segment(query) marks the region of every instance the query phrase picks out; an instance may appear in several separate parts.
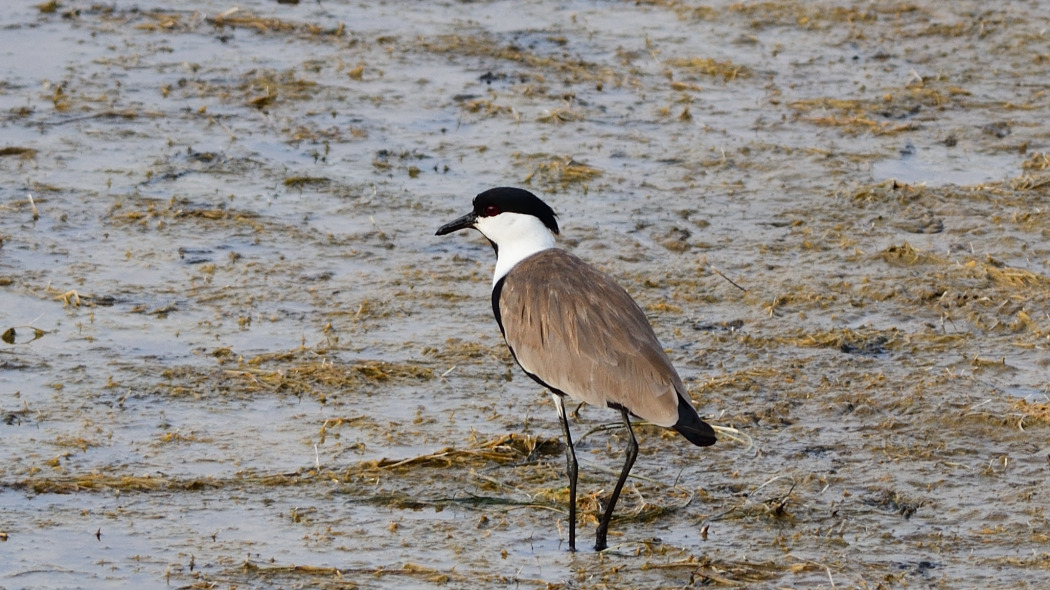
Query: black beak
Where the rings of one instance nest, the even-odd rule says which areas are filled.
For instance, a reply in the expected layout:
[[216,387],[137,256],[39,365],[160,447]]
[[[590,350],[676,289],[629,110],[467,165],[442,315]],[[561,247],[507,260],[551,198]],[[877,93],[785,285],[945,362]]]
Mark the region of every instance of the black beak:
[[463,229],[473,228],[477,219],[476,213],[472,212],[442,226],[437,230],[436,235],[441,236]]

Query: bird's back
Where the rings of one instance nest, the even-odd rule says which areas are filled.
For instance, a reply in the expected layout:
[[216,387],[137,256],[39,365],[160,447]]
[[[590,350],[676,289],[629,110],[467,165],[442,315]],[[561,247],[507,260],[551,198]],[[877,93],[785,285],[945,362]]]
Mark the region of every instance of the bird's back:
[[679,396],[685,396],[685,388],[642,311],[626,291],[609,276],[563,250],[552,248],[533,255],[519,262],[493,290],[493,308],[514,357],[523,369],[549,387],[580,401],[599,406],[622,406],[635,415],[655,424],[671,428],[679,421]]

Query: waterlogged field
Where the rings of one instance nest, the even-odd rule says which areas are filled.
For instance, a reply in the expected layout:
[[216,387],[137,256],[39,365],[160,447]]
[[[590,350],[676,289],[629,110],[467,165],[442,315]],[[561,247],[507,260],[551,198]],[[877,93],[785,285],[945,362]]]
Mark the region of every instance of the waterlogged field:
[[[0,18],[0,588],[300,588],[683,588],[1041,588],[1050,583],[1050,261],[1050,7],[1044,2],[414,2],[79,2],[15,2]],[[515,368],[490,314],[491,249],[478,234],[434,237],[437,227],[467,211],[473,194],[497,185],[524,186],[561,213],[562,245],[614,275],[645,308],[704,417],[723,429],[719,445],[701,450],[658,428],[638,426],[641,455],[613,520],[609,551],[568,553],[561,431],[548,396]],[[626,444],[615,411],[583,407],[574,423],[581,460],[580,548],[587,549]]]

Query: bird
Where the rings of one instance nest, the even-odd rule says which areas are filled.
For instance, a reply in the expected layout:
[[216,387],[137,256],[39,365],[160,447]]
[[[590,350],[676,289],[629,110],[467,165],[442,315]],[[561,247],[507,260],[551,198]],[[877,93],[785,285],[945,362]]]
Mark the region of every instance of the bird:
[[489,241],[496,255],[491,295],[492,311],[513,358],[526,375],[551,392],[565,440],[566,472],[569,479],[569,551],[575,552],[576,499],[578,466],[565,407],[565,399],[618,410],[628,435],[625,463],[596,529],[595,551],[606,551],[608,530],[613,510],[638,453],[638,446],[629,417],[633,416],[662,427],[673,428],[696,446],[707,447],[717,442],[713,427],[702,420],[689,400],[688,392],[639,305],[611,276],[555,245],[559,230],[556,213],[548,204],[526,189],[498,186],[475,195],[472,211],[440,227],[435,234],[441,236],[466,229],[476,229]]

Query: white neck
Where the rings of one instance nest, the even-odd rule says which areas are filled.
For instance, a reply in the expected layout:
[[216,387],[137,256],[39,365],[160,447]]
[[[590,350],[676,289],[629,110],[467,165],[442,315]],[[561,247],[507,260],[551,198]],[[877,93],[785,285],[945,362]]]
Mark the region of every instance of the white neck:
[[555,244],[554,234],[535,216],[515,213],[502,213],[497,216],[479,219],[475,226],[487,238],[496,244],[498,253],[493,280],[493,286],[515,266],[524,259],[540,251],[553,248]]

